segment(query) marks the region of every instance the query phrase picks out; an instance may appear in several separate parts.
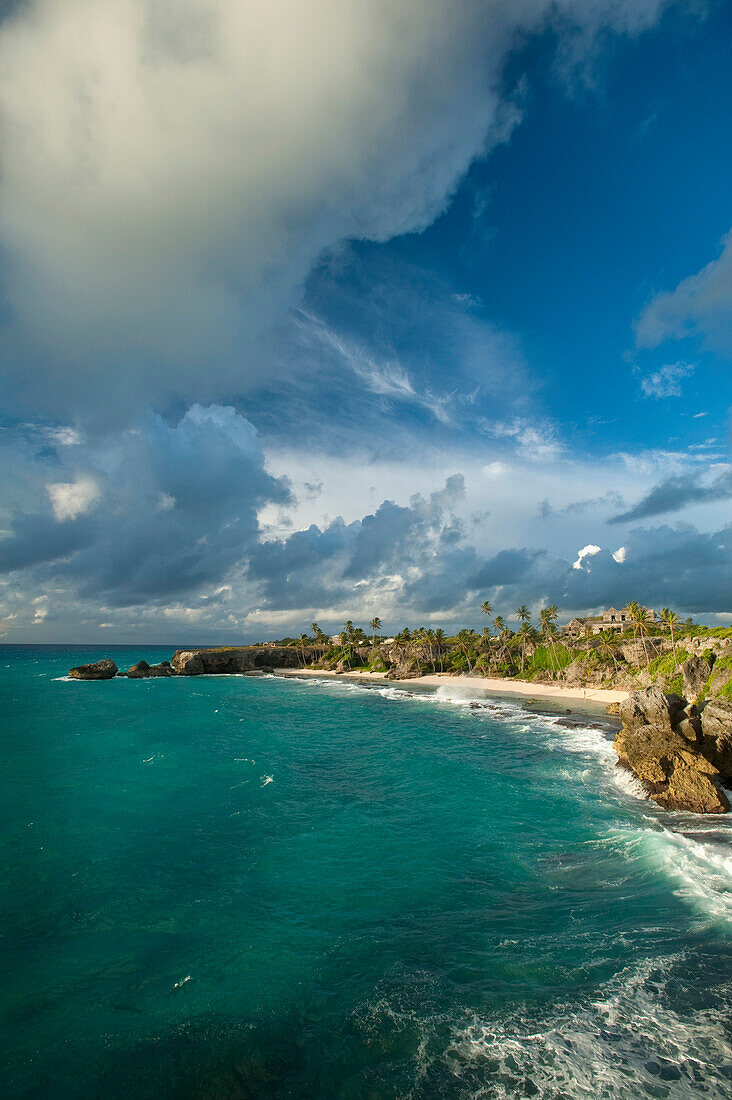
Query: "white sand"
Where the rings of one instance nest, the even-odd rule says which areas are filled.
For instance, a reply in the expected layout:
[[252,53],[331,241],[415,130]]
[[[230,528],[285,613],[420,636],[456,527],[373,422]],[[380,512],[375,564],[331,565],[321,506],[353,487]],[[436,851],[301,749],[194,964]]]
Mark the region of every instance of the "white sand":
[[626,700],[629,692],[595,688],[578,688],[557,684],[541,684],[509,679],[491,679],[479,677],[456,676],[445,673],[430,674],[407,680],[389,680],[381,673],[353,670],[347,673],[338,673],[314,669],[291,669],[279,668],[274,671],[279,675],[317,677],[333,677],[382,682],[394,685],[438,687],[447,684],[460,684],[490,694],[529,696],[535,699],[567,699],[607,704]]

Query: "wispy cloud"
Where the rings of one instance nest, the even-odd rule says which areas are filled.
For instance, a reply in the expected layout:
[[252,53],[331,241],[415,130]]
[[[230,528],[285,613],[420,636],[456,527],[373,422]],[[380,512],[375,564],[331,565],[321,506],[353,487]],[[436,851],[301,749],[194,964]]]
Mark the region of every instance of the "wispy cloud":
[[388,360],[377,360],[362,347],[338,333],[314,314],[301,310],[299,314],[299,325],[307,327],[309,334],[317,337],[321,343],[336,353],[342,363],[374,394],[420,407],[431,413],[441,424],[449,425],[452,420],[447,408],[451,395],[437,395],[428,390],[419,392],[408,372],[396,358]]
[[651,374],[641,379],[641,388],[645,396],[660,399],[671,397],[680,397],[682,393],[682,381],[694,372],[696,364],[684,362],[679,362],[663,366]]

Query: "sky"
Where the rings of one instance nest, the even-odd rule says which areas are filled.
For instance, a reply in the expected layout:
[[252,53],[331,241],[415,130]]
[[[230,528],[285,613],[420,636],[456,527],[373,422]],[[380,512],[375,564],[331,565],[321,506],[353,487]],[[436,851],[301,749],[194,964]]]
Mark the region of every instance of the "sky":
[[380,617],[387,632],[404,626],[483,627],[482,601],[510,620],[517,606],[559,605],[561,619],[634,600],[715,625],[732,623],[732,386],[732,4],[714,0],[372,0],[0,0],[0,642],[191,643],[263,640]]

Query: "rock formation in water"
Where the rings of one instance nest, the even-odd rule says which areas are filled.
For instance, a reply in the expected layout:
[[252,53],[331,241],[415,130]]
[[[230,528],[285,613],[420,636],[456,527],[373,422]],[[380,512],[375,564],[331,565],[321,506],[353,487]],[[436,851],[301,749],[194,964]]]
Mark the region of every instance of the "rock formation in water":
[[269,646],[246,646],[211,649],[179,650],[172,657],[172,668],[176,675],[231,674],[280,668],[298,668],[321,657],[324,651],[323,647],[307,647],[304,656],[299,648],[285,646],[277,647]]
[[727,813],[731,807],[721,787],[722,781],[732,776],[732,705],[715,701],[700,711],[694,704],[675,694],[664,695],[656,686],[632,693],[620,706],[620,715],[623,725],[615,740],[618,763],[636,776],[649,796],[666,809],[705,813]]
[[168,677],[173,675],[173,669],[169,661],[165,661],[151,666],[143,659],[131,667],[126,674],[128,678],[136,679],[140,678],[163,677]]
[[83,680],[104,680],[114,678],[118,672],[117,666],[113,660],[109,659],[104,659],[99,661],[70,669],[69,674],[71,678]]

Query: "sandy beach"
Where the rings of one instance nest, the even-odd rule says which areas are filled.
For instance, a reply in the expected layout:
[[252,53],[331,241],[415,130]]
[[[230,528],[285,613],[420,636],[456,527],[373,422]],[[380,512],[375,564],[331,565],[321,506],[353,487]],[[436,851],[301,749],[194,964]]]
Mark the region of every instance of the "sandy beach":
[[371,681],[408,687],[426,687],[457,686],[491,695],[513,695],[536,700],[547,700],[583,702],[601,705],[623,701],[629,695],[625,691],[591,688],[576,688],[559,684],[539,684],[510,679],[496,679],[451,675],[447,673],[436,673],[406,680],[391,680],[381,673],[354,670],[347,673],[310,669],[293,669],[279,668],[275,670],[276,675],[314,677],[334,677],[360,681]]

